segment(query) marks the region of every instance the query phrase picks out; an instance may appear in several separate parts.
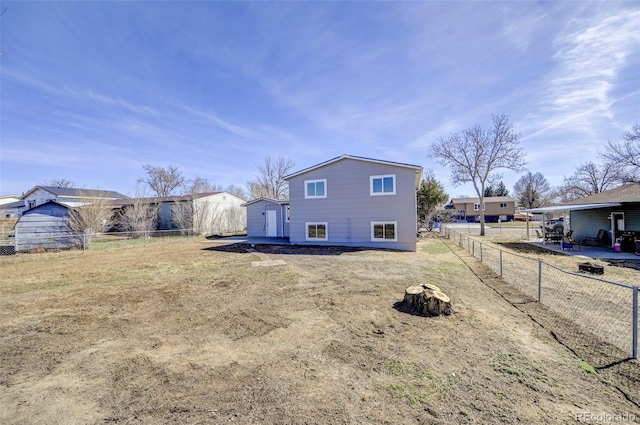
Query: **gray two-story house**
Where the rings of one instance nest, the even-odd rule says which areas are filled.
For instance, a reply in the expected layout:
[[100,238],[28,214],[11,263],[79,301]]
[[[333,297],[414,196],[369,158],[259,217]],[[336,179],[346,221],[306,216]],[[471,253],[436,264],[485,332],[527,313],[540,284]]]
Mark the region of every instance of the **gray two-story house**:
[[416,192],[424,170],[420,166],[348,155],[338,157],[291,174],[285,177],[289,184],[289,209],[288,220],[289,240],[293,244],[334,245],[383,248],[416,251]]

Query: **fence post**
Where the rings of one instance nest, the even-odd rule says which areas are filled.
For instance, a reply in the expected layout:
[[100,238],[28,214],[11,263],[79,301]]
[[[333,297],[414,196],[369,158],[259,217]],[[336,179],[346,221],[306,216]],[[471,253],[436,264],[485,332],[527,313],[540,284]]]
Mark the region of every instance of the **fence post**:
[[503,251],[501,250],[499,250],[499,261],[500,273],[500,277],[503,277]]
[[479,243],[480,249],[480,262],[483,262],[483,257],[482,244],[481,242]]
[[542,261],[540,258],[538,261],[538,302],[541,302],[542,290]]
[[86,249],[87,237],[86,232],[84,232],[83,235],[83,253],[87,252],[86,251]]
[[632,359],[638,359],[638,290],[639,290],[638,286],[633,286],[633,317],[632,324],[633,322],[632,339]]

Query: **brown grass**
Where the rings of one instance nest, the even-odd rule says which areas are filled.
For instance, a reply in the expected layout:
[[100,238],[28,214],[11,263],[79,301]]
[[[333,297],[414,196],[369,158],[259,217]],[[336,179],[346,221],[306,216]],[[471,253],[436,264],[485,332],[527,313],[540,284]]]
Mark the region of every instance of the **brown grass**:
[[[480,280],[471,258],[462,259],[436,238],[421,240],[416,253],[311,249],[275,249],[257,246],[273,260],[284,260],[287,265],[267,268],[250,266],[258,257],[237,246],[222,246],[200,238],[162,240],[152,244],[86,252],[61,252],[0,258],[0,423],[287,423],[421,423],[573,423],[580,412],[638,413],[638,407],[605,381],[601,372],[587,373],[582,362],[541,327]],[[451,296],[456,314],[446,317],[427,318],[408,315],[393,307],[402,297],[404,288],[416,282],[434,282]]]

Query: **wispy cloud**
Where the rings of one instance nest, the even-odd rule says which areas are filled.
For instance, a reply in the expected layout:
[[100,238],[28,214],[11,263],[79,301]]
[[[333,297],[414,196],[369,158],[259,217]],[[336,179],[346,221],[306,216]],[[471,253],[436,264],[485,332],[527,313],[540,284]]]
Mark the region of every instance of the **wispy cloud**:
[[159,117],[161,114],[160,112],[150,107],[137,105],[126,101],[119,98],[115,99],[96,93],[91,90],[87,90],[86,94],[89,99],[111,106],[119,107],[131,112],[138,114],[146,115],[155,117]]
[[541,107],[551,117],[544,121],[542,128],[538,133],[561,126],[588,133],[595,117],[611,118],[610,106],[620,99],[613,99],[611,94],[626,63],[630,53],[637,50],[640,34],[637,24],[640,20],[640,11],[632,11],[626,10],[610,16],[592,16],[587,19],[572,19],[564,32],[556,37],[557,50],[553,58],[559,63],[557,67],[548,77],[548,86]]
[[255,141],[266,142],[270,142],[271,138],[267,135],[242,126],[237,125],[224,120],[211,113],[201,111],[185,105],[181,105],[182,109],[194,115],[204,118],[209,122],[222,129],[234,135]]

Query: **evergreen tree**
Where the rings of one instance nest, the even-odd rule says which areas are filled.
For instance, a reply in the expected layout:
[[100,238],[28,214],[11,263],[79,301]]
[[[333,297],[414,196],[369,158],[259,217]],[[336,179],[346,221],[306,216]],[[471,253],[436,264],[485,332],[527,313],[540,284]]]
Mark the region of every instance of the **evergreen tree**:
[[431,171],[426,171],[423,179],[417,192],[417,212],[418,224],[423,227],[429,220],[430,215],[437,205],[446,202],[448,199],[448,194],[444,191],[444,187],[435,177]]

